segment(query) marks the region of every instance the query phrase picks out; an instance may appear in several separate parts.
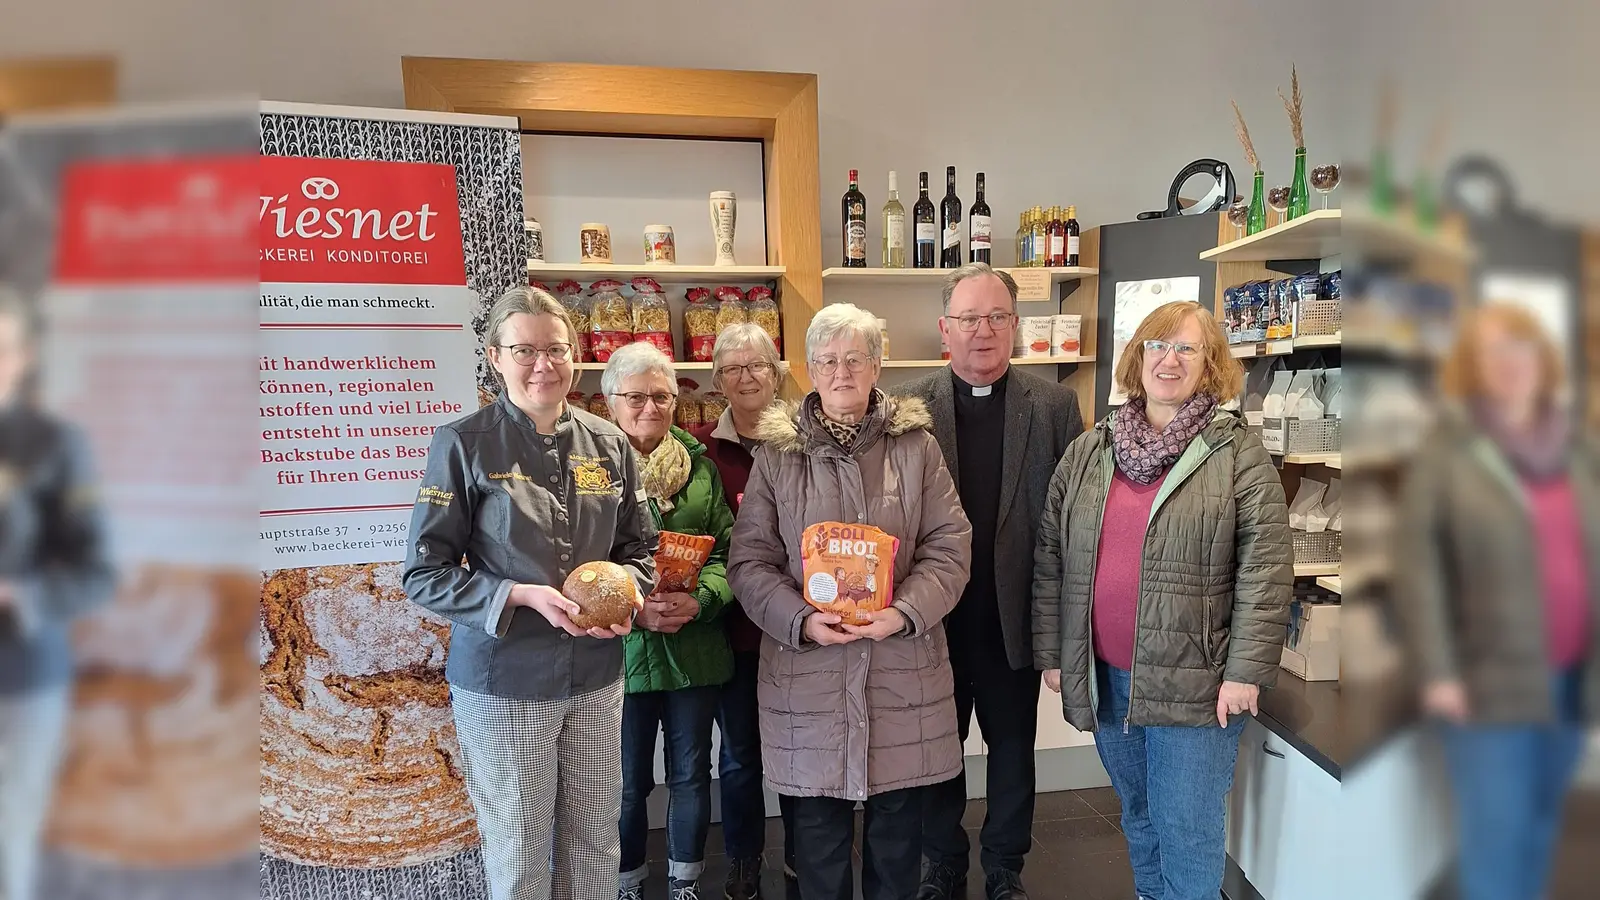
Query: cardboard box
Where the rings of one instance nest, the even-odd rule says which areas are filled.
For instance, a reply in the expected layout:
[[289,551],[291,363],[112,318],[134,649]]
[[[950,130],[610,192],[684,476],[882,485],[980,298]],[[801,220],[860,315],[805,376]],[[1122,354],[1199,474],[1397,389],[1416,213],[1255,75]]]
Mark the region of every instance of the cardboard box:
[[1306,681],[1338,681],[1340,674],[1339,645],[1341,606],[1337,603],[1311,603],[1297,599],[1291,604],[1291,621],[1280,663],[1284,669]]

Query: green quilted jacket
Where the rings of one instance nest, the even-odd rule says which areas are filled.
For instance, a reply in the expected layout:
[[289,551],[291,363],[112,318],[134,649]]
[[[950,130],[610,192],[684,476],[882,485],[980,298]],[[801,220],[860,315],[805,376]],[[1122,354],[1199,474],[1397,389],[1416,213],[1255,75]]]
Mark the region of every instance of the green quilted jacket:
[[698,616],[673,635],[649,631],[637,626],[625,639],[627,694],[723,684],[733,675],[733,657],[720,615],[733,600],[726,575],[730,537],[734,521],[716,465],[704,455],[706,447],[685,431],[672,426],[670,437],[684,443],[692,459],[690,479],[673,499],[673,509],[663,514],[654,498],[648,504],[656,528],[684,534],[715,536],[716,545],[700,576],[695,596],[701,606]]

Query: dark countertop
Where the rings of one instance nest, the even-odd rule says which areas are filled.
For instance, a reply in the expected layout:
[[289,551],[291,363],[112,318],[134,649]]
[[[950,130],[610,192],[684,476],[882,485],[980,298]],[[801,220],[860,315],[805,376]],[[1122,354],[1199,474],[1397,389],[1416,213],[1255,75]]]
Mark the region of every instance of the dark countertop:
[[1353,686],[1334,681],[1306,682],[1284,670],[1279,675],[1276,686],[1260,694],[1258,721],[1335,778],[1342,779],[1343,772],[1382,746],[1389,738],[1418,719],[1414,691],[1405,689],[1405,679],[1393,679],[1382,684]]

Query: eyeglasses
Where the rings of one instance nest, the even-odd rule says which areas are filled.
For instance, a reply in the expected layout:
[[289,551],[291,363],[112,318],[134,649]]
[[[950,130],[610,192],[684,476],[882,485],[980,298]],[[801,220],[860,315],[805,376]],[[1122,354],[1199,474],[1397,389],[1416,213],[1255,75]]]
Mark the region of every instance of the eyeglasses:
[[503,345],[495,345],[502,349],[509,350],[513,360],[519,365],[528,366],[533,365],[540,356],[545,356],[551,363],[560,363],[568,361],[571,357],[572,345],[565,343],[556,343],[542,348],[527,344]]
[[744,365],[727,365],[719,368],[716,373],[725,381],[734,381],[747,373],[753,377],[761,377],[771,375],[776,369],[770,362],[759,361]]
[[675,402],[676,394],[660,392],[647,394],[640,392],[611,393],[613,397],[621,398],[629,408],[637,410],[643,408],[647,400],[660,409],[665,409],[669,407]]
[[1165,358],[1168,353],[1175,350],[1179,358],[1185,360],[1191,360],[1199,356],[1202,351],[1201,347],[1192,343],[1182,342],[1173,343],[1160,340],[1145,340],[1143,344],[1145,352],[1153,355],[1158,359]]
[[[826,377],[834,375],[841,365],[841,360],[833,356],[819,359],[811,359],[811,365],[821,376]],[[851,374],[858,374],[868,369],[873,360],[869,357],[853,354],[846,357],[842,362],[847,371]]]
[[972,333],[976,331],[980,322],[987,321],[991,329],[997,332],[1005,328],[1013,322],[1014,315],[1010,313],[993,313],[983,316],[975,315],[951,316],[943,316],[946,320],[954,322],[959,330],[966,333]]

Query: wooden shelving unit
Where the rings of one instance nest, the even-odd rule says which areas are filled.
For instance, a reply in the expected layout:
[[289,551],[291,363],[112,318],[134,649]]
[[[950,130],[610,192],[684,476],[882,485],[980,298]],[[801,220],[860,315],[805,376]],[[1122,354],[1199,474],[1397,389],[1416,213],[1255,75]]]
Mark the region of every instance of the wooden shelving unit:
[[[522,132],[646,137],[733,138],[762,142],[765,221],[740,221],[739,228],[765,228],[767,263],[746,273],[749,280],[777,282],[776,297],[783,323],[785,359],[804,359],[805,326],[823,303],[818,136],[817,76],[810,74],[406,56],[400,60],[407,108],[517,117]],[[730,267],[674,267],[671,273],[705,283],[732,276]],[[783,392],[790,397],[810,389],[802,366],[793,366]],[[565,270],[575,277],[588,277],[598,266]],[[645,273],[660,280],[668,268],[649,267]],[[540,273],[553,276],[564,269],[552,268]]]
[[[904,268],[896,269],[874,268],[850,268],[836,267],[823,270],[822,276],[825,282],[838,283],[853,282],[942,281],[952,270],[936,268]],[[1000,268],[1009,273],[1030,273],[1042,271],[1048,273],[1052,286],[1099,275],[1096,268],[1079,266],[1075,267],[1039,269],[1031,268]]]
[[1342,469],[1342,457],[1340,451],[1304,453],[1289,454],[1282,457],[1282,461],[1286,464],[1309,465],[1318,465],[1337,470]]
[[1249,236],[1227,242],[1200,254],[1200,260],[1218,263],[1263,262],[1272,260],[1317,259],[1338,255],[1342,252],[1341,209],[1316,210]]
[[[679,372],[688,371],[711,371],[713,363],[705,362],[679,361],[673,364],[675,370]],[[592,371],[603,371],[606,367],[607,363],[589,362],[575,364],[574,369],[587,372]]]
[[1335,594],[1342,594],[1342,581],[1341,576],[1337,575],[1318,577],[1315,582],[1316,585]]
[[554,282],[570,279],[585,283],[610,278],[625,282],[636,277],[649,277],[662,284],[703,284],[708,286],[775,281],[782,279],[786,271],[784,266],[749,265],[727,266],[700,265],[588,264],[537,262],[530,261],[527,266],[530,280],[539,280],[554,287]]
[[1316,564],[1294,564],[1294,577],[1299,578],[1309,578],[1327,576],[1337,576],[1340,572],[1340,563],[1318,563]]
[[[1051,365],[1074,365],[1087,362],[1091,363],[1095,361],[1093,356],[1079,356],[1077,357],[1023,358],[1013,358],[1010,364],[1018,366]],[[939,368],[947,364],[949,360],[939,359],[891,359],[883,361],[882,368]]]

